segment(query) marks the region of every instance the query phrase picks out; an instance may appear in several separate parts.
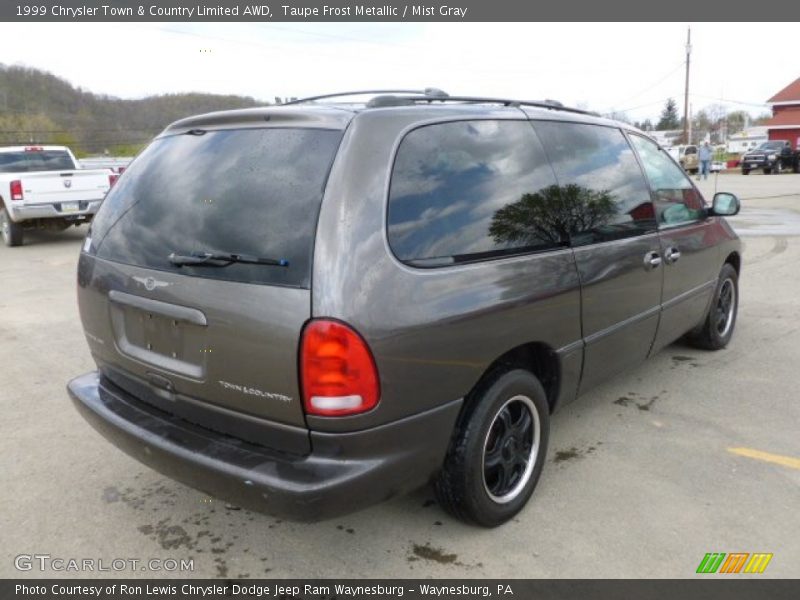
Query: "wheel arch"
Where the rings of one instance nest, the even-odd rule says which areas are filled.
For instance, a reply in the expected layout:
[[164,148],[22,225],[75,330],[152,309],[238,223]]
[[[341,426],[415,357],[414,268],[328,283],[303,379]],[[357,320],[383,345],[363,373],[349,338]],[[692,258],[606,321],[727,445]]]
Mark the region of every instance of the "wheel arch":
[[740,274],[741,266],[741,258],[740,254],[736,251],[731,251],[727,256],[724,262],[726,264],[730,264],[735,270],[738,276]]
[[481,386],[484,382],[500,373],[505,372],[518,368],[531,372],[539,381],[545,391],[550,412],[554,410],[560,391],[562,375],[561,363],[557,353],[550,345],[539,341],[533,341],[516,346],[495,359],[484,371],[472,389],[470,393]]

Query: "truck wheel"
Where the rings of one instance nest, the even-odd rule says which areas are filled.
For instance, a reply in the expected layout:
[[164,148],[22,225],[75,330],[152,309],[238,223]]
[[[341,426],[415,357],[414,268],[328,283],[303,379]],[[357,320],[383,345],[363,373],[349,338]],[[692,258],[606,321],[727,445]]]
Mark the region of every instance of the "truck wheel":
[[689,334],[689,341],[699,348],[710,350],[718,350],[724,348],[729,342],[733,334],[738,310],[738,274],[731,264],[726,263],[720,273],[709,311],[702,325]]
[[0,234],[6,246],[13,247],[22,245],[23,241],[23,229],[21,225],[12,221],[9,216],[6,209],[2,208],[0,211]]
[[441,472],[435,484],[435,492],[440,505],[457,518],[486,527],[495,527],[509,520],[525,506],[536,485],[544,465],[549,431],[549,408],[544,390],[536,377],[526,370],[516,369],[492,377],[477,387],[468,397],[459,419]]
[[772,173],[772,169],[770,168],[764,168],[763,170],[763,174],[766,175],[768,175]]

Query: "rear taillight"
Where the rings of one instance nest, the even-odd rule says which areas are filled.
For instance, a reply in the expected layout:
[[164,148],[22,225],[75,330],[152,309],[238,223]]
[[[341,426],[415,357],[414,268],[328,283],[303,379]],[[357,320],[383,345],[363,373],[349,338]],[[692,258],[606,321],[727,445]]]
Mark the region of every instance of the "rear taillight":
[[321,319],[309,322],[303,331],[300,350],[300,372],[304,407],[307,414],[325,416],[343,416],[365,412],[375,407],[379,401],[380,391],[377,371],[373,357],[364,339],[345,323]]
[[20,180],[14,180],[10,182],[11,201],[19,201],[23,200],[23,191],[22,184]]
[[119,176],[118,174],[113,174],[113,173],[109,175],[109,188],[113,186],[116,182],[118,180]]

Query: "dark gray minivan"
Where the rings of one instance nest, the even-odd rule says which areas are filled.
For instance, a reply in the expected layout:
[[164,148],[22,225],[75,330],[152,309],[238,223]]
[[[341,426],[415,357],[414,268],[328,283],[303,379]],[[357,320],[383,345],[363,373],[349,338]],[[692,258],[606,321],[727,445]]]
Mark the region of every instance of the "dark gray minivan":
[[704,349],[720,349],[731,339],[737,312],[740,241],[722,216],[739,212],[737,197],[718,193],[710,207],[680,167],[653,141],[632,127],[554,103],[459,97],[428,91],[374,94],[367,102],[345,103],[320,97],[280,106],[207,114],[174,122],[139,155],[109,193],[84,244],[78,267],[78,298],[85,334],[98,370],[70,381],[69,394],[85,418],[115,445],[164,474],[239,505],[302,519],[320,519],[358,509],[432,481],[441,505],[459,518],[495,527],[515,515],[530,498],[545,461],[551,412],[684,335]]

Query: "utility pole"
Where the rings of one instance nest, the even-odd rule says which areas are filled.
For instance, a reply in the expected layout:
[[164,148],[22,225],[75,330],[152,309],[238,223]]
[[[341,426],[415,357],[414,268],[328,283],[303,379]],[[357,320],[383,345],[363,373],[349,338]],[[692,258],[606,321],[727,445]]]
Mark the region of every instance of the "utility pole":
[[689,27],[687,31],[686,56],[685,89],[684,116],[683,137],[686,144],[691,143],[689,137],[689,90],[690,54],[691,56],[691,30]]

